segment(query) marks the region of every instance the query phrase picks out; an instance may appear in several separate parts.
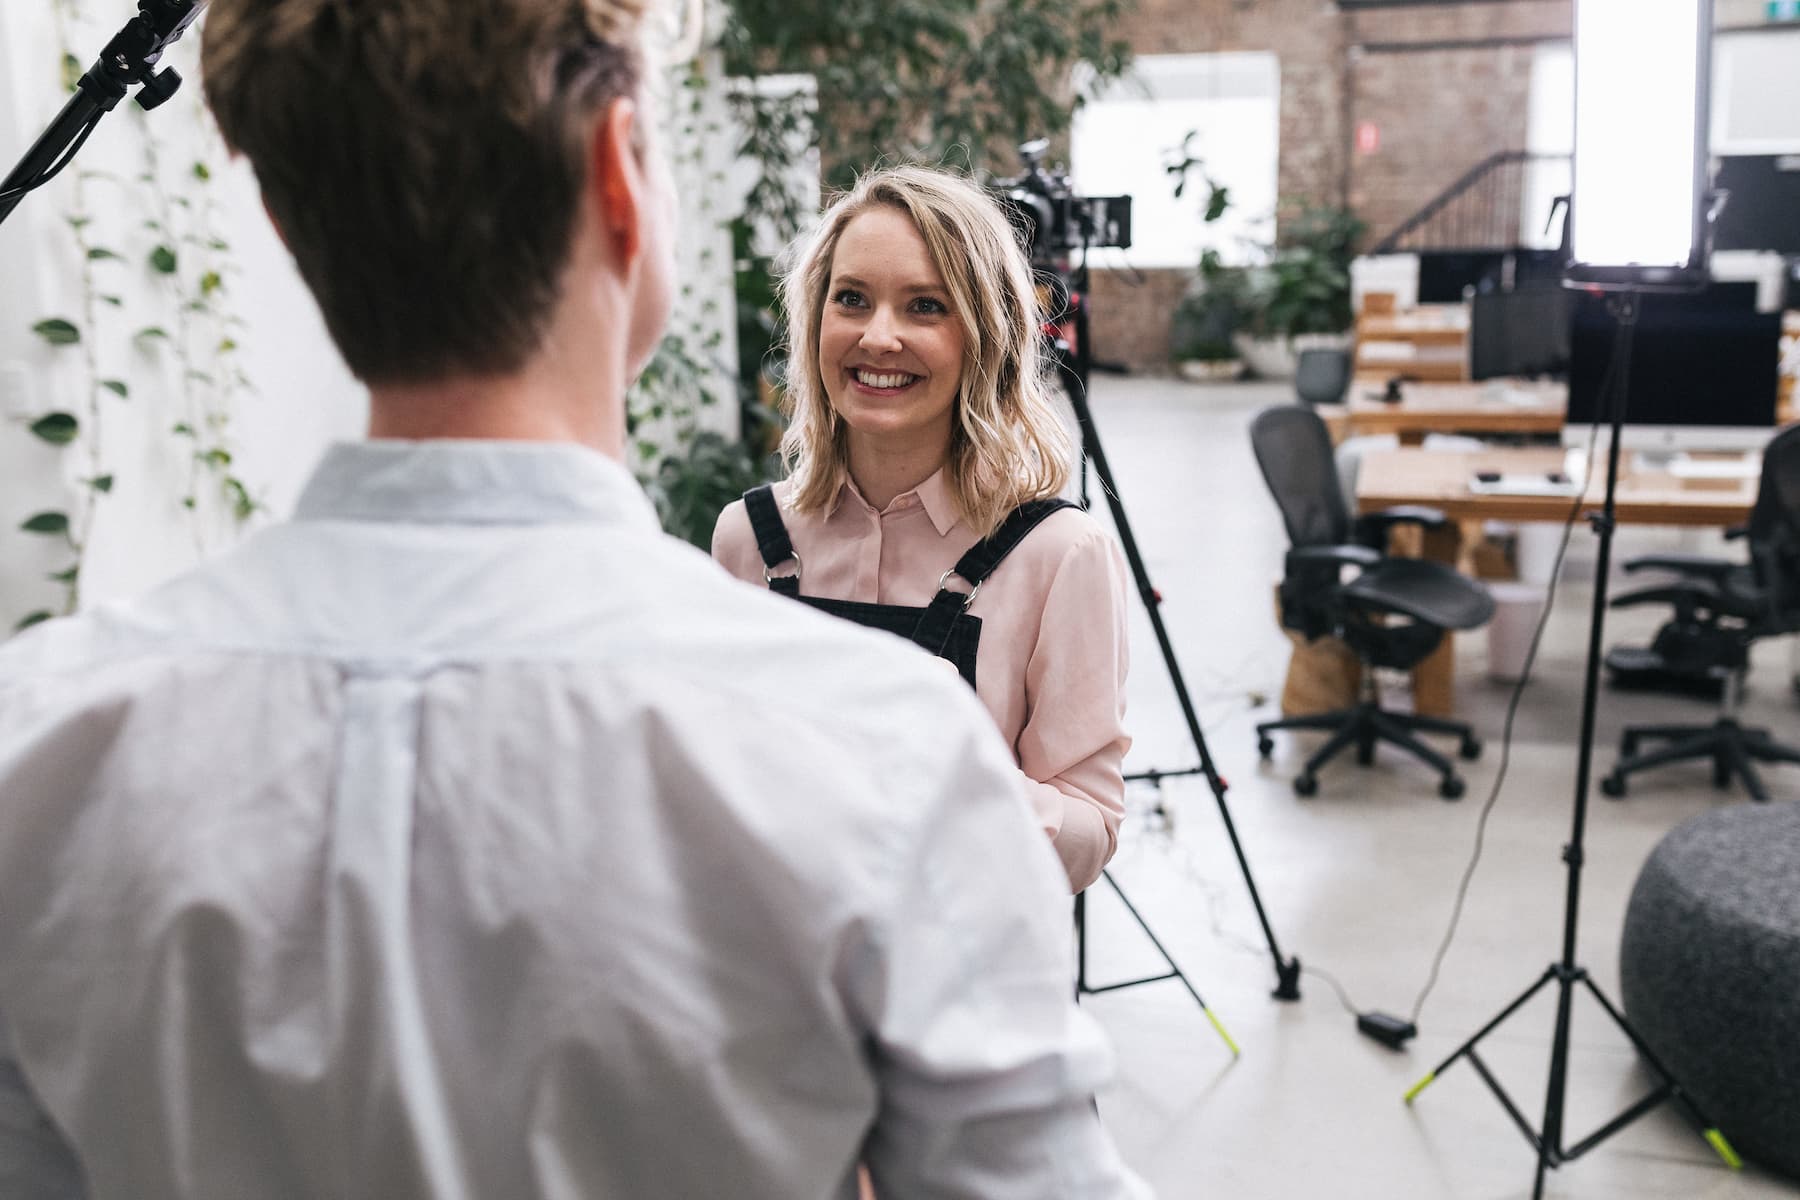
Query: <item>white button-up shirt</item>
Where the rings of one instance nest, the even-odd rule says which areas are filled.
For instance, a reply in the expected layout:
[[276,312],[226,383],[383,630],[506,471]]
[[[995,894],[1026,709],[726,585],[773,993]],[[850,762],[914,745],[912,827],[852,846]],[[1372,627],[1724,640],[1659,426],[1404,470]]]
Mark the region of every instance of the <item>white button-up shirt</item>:
[[1066,889],[992,723],[967,688],[902,643],[737,583],[699,552],[661,535],[642,493],[619,465],[580,448],[480,443],[377,443],[333,449],[308,485],[296,518],[138,601],[40,627],[0,648],[0,1196],[191,1200],[306,1197],[459,1200],[850,1197],[860,1156],[884,1197],[1137,1197],[1088,1101],[1111,1067],[1101,1035],[1072,1005]]

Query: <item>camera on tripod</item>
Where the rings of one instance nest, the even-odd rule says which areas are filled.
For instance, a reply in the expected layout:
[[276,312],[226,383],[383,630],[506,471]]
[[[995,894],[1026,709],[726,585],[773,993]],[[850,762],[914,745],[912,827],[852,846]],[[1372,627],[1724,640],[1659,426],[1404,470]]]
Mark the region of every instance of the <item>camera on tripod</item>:
[[996,180],[993,185],[1012,222],[1020,231],[1034,266],[1049,265],[1078,249],[1131,247],[1131,196],[1079,196],[1075,192],[1065,172],[1049,170],[1042,163],[1049,146],[1048,139],[1036,139],[1018,147],[1023,170],[1017,178]]

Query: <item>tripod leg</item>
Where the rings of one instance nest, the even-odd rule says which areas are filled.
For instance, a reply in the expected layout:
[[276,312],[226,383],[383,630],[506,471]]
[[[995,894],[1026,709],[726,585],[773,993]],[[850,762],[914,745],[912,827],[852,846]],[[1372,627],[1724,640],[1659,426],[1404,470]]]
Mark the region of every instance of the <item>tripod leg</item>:
[[1111,887],[1123,905],[1169,967],[1172,975],[1182,983],[1235,1057],[1240,1056],[1241,1050],[1217,1017],[1201,997],[1189,979],[1176,963],[1109,871],[1103,871],[1102,876]]
[[1416,1097],[1440,1075],[1459,1059],[1471,1053],[1475,1046],[1492,1031],[1504,1022],[1555,977],[1557,968],[1553,965],[1532,985],[1421,1079],[1404,1095],[1404,1102],[1410,1105]]
[[1681,1106],[1722,1160],[1733,1170],[1742,1169],[1742,1159],[1722,1133],[1701,1110],[1631,1025],[1625,1016],[1585,974],[1582,978],[1590,993],[1657,1075],[1661,1077],[1670,1092],[1670,1096]]
[[1154,632],[1192,740],[1248,890],[1277,973],[1276,999],[1299,1000],[1299,959],[1283,957],[1226,800],[1226,783],[1217,771],[1161,615],[1161,597],[1151,583],[1087,402],[1089,342],[1085,296],[1073,306],[1076,335],[1074,356],[1058,356],[1062,377],[1079,425],[1085,462],[1092,461],[1127,561]]

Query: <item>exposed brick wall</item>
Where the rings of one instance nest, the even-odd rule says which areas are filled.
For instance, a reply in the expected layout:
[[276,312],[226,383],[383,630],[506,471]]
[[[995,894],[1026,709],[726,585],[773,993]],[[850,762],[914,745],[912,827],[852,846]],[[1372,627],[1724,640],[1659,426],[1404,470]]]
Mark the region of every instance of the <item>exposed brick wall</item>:
[[1168,367],[1170,359],[1170,316],[1192,278],[1186,270],[1145,270],[1136,274],[1094,270],[1090,280],[1090,332],[1095,360],[1105,363],[1121,363],[1136,371],[1153,371]]
[[1372,239],[1384,235],[1491,153],[1525,148],[1532,60],[1539,41],[1568,38],[1573,20],[1568,0],[1513,0],[1509,2],[1383,10],[1349,16],[1344,71],[1349,129],[1366,120],[1379,130],[1379,148],[1372,153],[1351,153],[1348,166],[1350,207],[1369,224]]

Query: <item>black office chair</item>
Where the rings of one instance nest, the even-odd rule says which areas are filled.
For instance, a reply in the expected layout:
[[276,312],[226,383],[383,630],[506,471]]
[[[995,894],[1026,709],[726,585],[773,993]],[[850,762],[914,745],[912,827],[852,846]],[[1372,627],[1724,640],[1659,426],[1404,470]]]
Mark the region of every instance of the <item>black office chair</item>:
[[[1259,750],[1266,759],[1272,751],[1271,730],[1328,730],[1332,736],[1308,760],[1292,786],[1304,797],[1317,792],[1316,770],[1352,744],[1362,765],[1372,763],[1378,742],[1403,748],[1440,772],[1439,794],[1448,800],[1460,797],[1465,788],[1450,759],[1414,736],[1421,731],[1459,736],[1462,758],[1478,758],[1482,746],[1467,723],[1381,709],[1372,668],[1410,669],[1437,648],[1447,630],[1479,627],[1492,616],[1495,604],[1486,588],[1443,564],[1385,554],[1389,531],[1398,523],[1438,529],[1447,520],[1436,510],[1408,505],[1353,519],[1339,485],[1331,443],[1323,420],[1310,408],[1297,405],[1267,409],[1252,421],[1251,439],[1261,470],[1283,515],[1291,542],[1280,591],[1283,624],[1310,639],[1329,634],[1340,637],[1362,661],[1362,694],[1354,707],[1323,714],[1294,717],[1257,724]],[[1345,580],[1348,567],[1359,569]]]
[[[1726,533],[1748,541],[1748,563],[1694,555],[1645,556],[1624,563],[1626,571],[1661,569],[1677,572],[1681,579],[1615,597],[1614,608],[1664,602],[1674,606],[1675,614],[1650,647],[1615,647],[1605,660],[1615,679],[1661,670],[1693,672],[1697,664],[1724,682],[1723,714],[1710,726],[1632,726],[1622,734],[1621,757],[1599,784],[1606,795],[1621,798],[1633,773],[1679,761],[1711,759],[1714,786],[1726,787],[1739,778],[1755,801],[1769,800],[1755,762],[1800,763],[1800,749],[1774,741],[1767,729],[1742,727],[1736,717],[1752,644],[1759,639],[1800,631],[1800,428],[1791,428],[1778,435],[1765,450],[1758,495],[1748,525]],[[1652,739],[1670,743],[1639,754],[1639,744]]]

